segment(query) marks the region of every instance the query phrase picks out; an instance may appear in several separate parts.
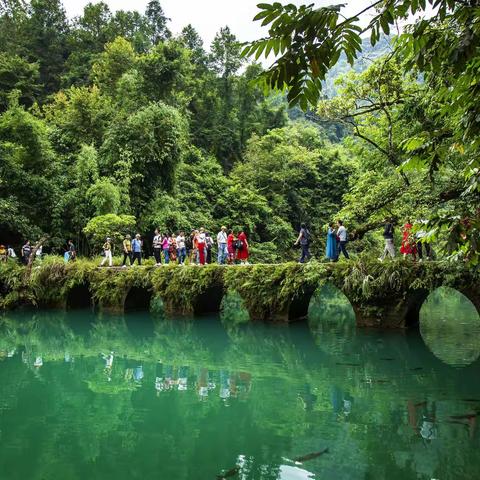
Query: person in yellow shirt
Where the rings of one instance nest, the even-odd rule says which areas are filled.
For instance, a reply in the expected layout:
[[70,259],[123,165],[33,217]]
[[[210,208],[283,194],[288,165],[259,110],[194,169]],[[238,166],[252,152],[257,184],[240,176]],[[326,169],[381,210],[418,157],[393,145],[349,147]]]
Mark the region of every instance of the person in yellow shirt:
[[130,267],[132,264],[132,250],[131,237],[128,233],[123,241],[123,260],[122,267],[126,267],[126,263],[127,257],[129,260]]

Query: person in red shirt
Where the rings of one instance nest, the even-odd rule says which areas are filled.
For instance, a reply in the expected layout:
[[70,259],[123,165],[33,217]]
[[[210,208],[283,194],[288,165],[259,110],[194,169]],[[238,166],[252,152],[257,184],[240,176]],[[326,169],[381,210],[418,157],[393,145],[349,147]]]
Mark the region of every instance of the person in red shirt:
[[235,252],[236,254],[235,245],[236,239],[233,230],[229,230],[228,232],[227,241],[227,260],[228,264],[234,264],[235,260]]
[[403,224],[402,231],[402,242],[401,246],[400,251],[406,259],[407,255],[412,255],[415,262],[417,253],[416,243],[412,231],[413,226],[408,219],[404,225]]
[[245,233],[243,229],[238,236],[238,239],[240,243],[238,244],[237,259],[239,259],[242,265],[243,264],[248,264],[249,252],[249,246],[246,234]]

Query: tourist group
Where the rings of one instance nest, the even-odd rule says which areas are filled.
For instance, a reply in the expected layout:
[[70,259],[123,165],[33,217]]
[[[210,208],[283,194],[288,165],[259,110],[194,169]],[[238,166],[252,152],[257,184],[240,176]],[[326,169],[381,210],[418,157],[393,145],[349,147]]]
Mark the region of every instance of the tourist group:
[[[423,228],[415,228],[408,218],[401,229],[402,235],[402,239],[400,248],[400,252],[406,259],[410,254],[415,262],[418,257],[421,262],[424,257],[428,260],[432,259],[433,251],[429,243],[424,241],[427,234]],[[329,261],[334,262],[338,261],[341,253],[346,259],[350,258],[347,248],[348,238],[348,232],[341,219],[336,222],[332,222],[328,225],[326,247],[326,257]],[[396,251],[394,240],[395,227],[392,219],[385,219],[384,224],[383,236],[385,241],[384,251],[378,260],[383,262],[387,256],[395,259]],[[303,263],[311,257],[310,251],[311,235],[306,225],[302,223],[298,237],[294,245],[301,246],[301,254],[299,262]],[[416,223],[421,226],[425,224],[425,221],[420,220]]]
[[[217,262],[221,265],[232,265],[238,263],[244,265],[248,264],[249,254],[249,244],[244,229],[237,234],[223,226],[214,239],[204,228],[193,230],[188,234],[181,230],[175,234],[165,234],[156,229],[151,246],[157,266],[166,265],[170,263],[177,263],[184,266],[187,261],[192,265],[203,265],[212,263],[212,251],[215,243],[217,247]],[[132,239],[130,235],[126,235],[122,243],[123,256],[122,267],[126,267],[128,262],[130,266],[136,263],[141,266],[144,247],[144,243],[139,233]],[[107,238],[103,246],[103,259],[100,266],[104,266],[107,262],[110,267],[113,263],[112,257],[113,245],[111,239]]]
[[[123,267],[132,266],[136,263],[140,266],[146,250],[152,252],[157,266],[166,265],[170,263],[197,265],[209,264],[213,262],[213,252],[216,246],[216,259],[219,265],[249,264],[250,246],[244,229],[237,233],[222,226],[215,238],[203,228],[193,230],[188,234],[181,230],[174,234],[160,233],[159,229],[155,230],[151,245],[145,245],[141,235],[137,233],[133,238],[127,234],[122,241]],[[400,252],[405,258],[412,256],[413,260],[432,259],[433,251],[429,243],[424,241],[427,234],[422,227],[426,221],[417,221],[415,227],[408,219],[401,228],[402,236]],[[328,224],[325,255],[328,261],[335,262],[339,260],[341,253],[348,260],[350,256],[347,247],[349,236],[342,220]],[[396,250],[394,239],[395,227],[392,219],[385,219],[383,234],[385,242],[384,250],[378,261],[383,261],[388,257],[395,258]],[[306,224],[302,223],[295,245],[301,249],[300,264],[311,259],[310,249],[312,236]],[[20,260],[26,265],[33,259],[41,259],[43,249],[41,245],[32,246],[31,241],[26,241],[21,250]],[[103,258],[99,266],[113,266],[114,243],[111,238],[107,238],[101,250]],[[69,240],[64,255],[65,262],[74,261],[77,256],[76,248],[72,240]],[[0,245],[0,259],[16,259],[17,255],[12,247]]]

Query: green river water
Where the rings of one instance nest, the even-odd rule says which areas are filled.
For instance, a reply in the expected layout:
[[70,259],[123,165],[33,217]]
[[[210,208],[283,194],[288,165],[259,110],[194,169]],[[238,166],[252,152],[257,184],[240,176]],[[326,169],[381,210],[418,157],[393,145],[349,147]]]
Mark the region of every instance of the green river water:
[[480,479],[480,321],[469,300],[447,289],[432,294],[422,308],[420,332],[391,332],[355,329],[352,309],[343,297],[327,289],[311,303],[309,323],[287,326],[243,325],[241,307],[234,304],[219,317],[173,320],[168,321],[139,312],[120,317],[102,316],[87,311],[55,312],[13,312],[0,317],[0,480],[68,480],[101,479],[129,480],[236,479]]

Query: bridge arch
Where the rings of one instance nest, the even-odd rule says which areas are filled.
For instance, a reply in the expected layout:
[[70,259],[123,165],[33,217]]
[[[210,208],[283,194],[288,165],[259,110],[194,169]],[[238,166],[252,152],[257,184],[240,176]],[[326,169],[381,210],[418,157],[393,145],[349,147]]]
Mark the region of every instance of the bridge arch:
[[87,282],[83,282],[85,283],[78,284],[69,289],[66,295],[65,302],[65,308],[68,310],[73,310],[90,308],[94,308],[94,303],[93,296],[90,289],[90,284]]
[[195,296],[192,303],[193,311],[194,316],[201,316],[211,314],[218,314],[221,310],[221,305],[224,294],[224,289],[222,284],[213,283],[204,290]]
[[287,318],[288,322],[304,320],[308,319],[308,312],[310,303],[313,295],[315,291],[313,287],[308,287],[297,293],[291,300],[288,306],[288,311]]
[[152,293],[151,289],[134,286],[129,289],[129,290],[125,298],[124,305],[124,312],[139,311],[150,311],[151,304],[152,298]]
[[422,325],[434,326],[436,324],[452,325],[457,325],[461,324],[466,325],[480,326],[480,303],[477,297],[468,289],[457,289],[445,286],[440,286],[427,295],[421,305],[419,317]]
[[461,367],[471,364],[480,357],[480,315],[477,305],[466,295],[461,290],[448,287],[439,287],[431,292],[422,306],[420,316],[420,333],[425,344],[432,353],[444,363],[452,366]]
[[351,302],[344,292],[329,281],[315,290],[312,294],[308,309],[308,319],[310,325],[316,327],[322,323],[332,323],[338,326],[343,325],[356,326],[356,314]]

